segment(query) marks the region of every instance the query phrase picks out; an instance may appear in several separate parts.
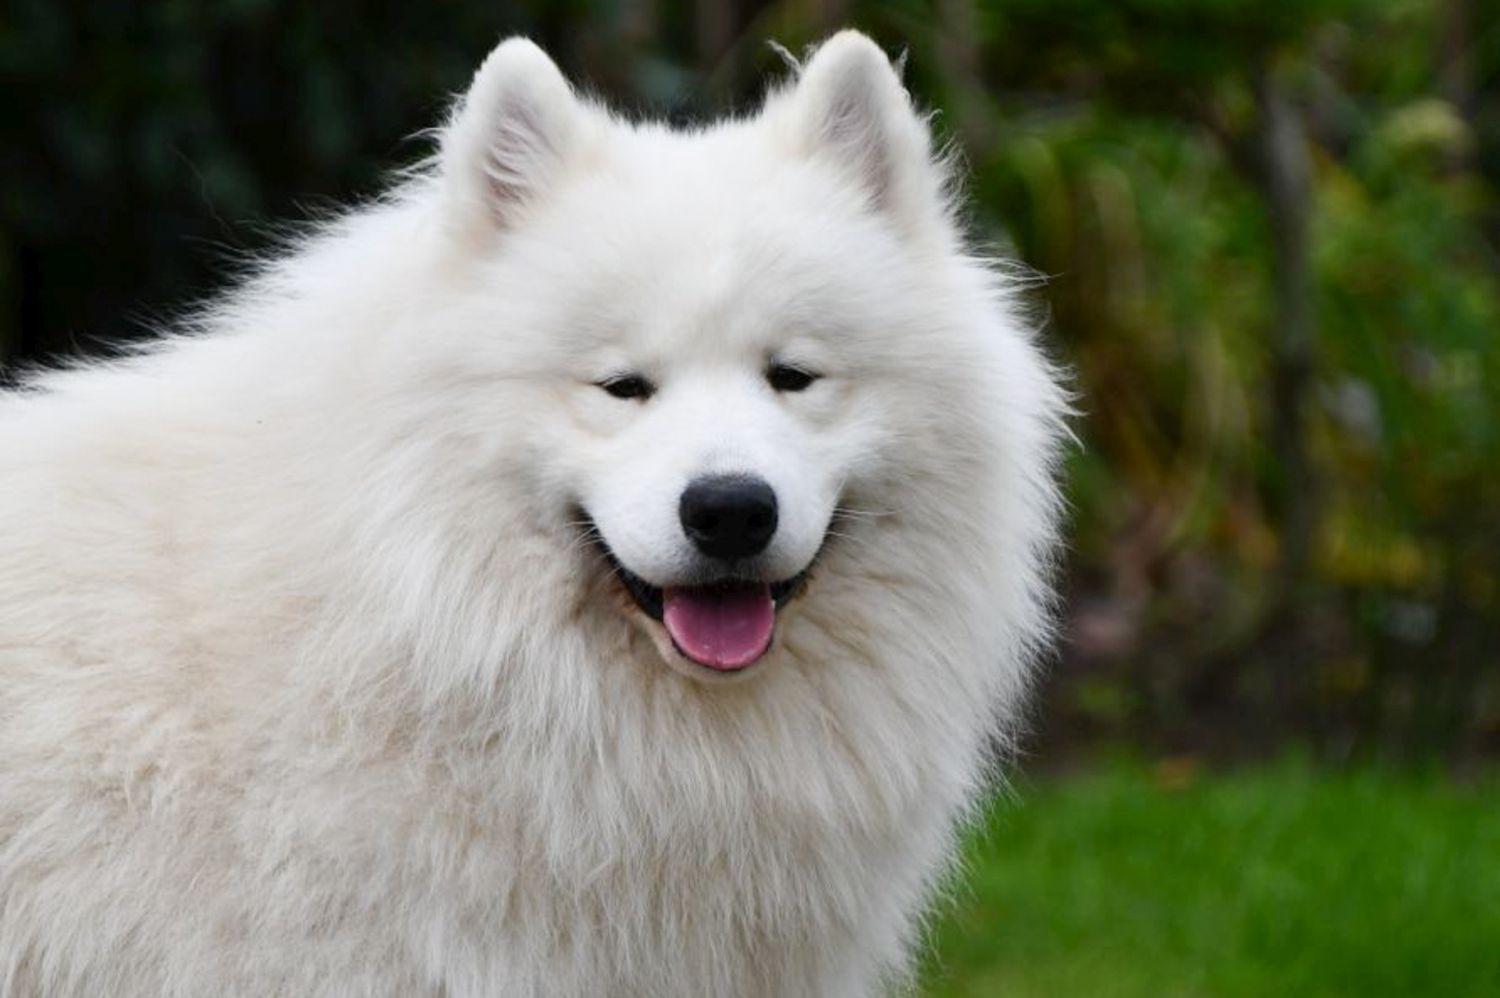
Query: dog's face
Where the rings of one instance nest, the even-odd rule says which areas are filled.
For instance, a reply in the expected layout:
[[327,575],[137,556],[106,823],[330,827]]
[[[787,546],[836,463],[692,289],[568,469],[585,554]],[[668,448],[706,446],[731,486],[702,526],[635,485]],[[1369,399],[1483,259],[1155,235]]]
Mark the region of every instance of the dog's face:
[[[847,489],[856,487],[883,430],[878,379],[868,377],[868,360],[848,352],[857,339],[840,327],[851,321],[880,322],[864,313],[866,272],[840,287],[843,270],[813,248],[740,217],[725,231],[663,234],[647,216],[618,227],[612,245],[624,251],[612,262],[581,263],[576,287],[587,290],[586,314],[564,320],[593,336],[564,338],[565,418],[553,424],[556,442],[543,459],[576,501],[580,519],[633,601],[634,608],[670,663],[727,675],[755,664],[771,645],[777,613],[801,593]],[[697,199],[679,193],[678,207],[697,211]]]
[[599,571],[612,574],[622,610],[650,634],[668,665],[703,680],[744,674],[772,648],[778,616],[817,584],[809,576],[841,518],[876,514],[860,500],[889,469],[886,455],[903,432],[902,413],[943,411],[940,382],[922,377],[941,354],[934,304],[946,292],[926,264],[952,248],[926,132],[883,54],[860,35],[842,35],[820,49],[792,89],[773,97],[759,117],[692,134],[621,124],[575,97],[550,61],[529,42],[506,42],[488,59],[444,139],[443,174],[455,235],[482,263],[466,292],[464,326],[507,330],[504,339],[477,337],[484,358],[477,363],[523,386],[510,431],[528,439],[530,466],[552,508],[594,550]]

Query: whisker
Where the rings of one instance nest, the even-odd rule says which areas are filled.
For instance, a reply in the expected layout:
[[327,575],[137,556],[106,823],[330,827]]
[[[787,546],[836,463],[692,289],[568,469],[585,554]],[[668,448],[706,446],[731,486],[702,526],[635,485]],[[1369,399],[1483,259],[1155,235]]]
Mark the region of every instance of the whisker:
[[895,511],[885,510],[862,509],[848,506],[836,506],[834,510],[835,515],[848,518],[872,520],[896,515]]

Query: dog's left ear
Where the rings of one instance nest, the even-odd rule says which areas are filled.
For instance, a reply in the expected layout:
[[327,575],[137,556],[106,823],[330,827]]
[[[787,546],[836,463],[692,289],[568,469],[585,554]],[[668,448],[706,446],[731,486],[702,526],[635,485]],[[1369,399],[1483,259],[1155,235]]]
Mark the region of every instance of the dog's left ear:
[[791,95],[792,141],[801,154],[826,158],[844,170],[867,191],[874,206],[909,223],[919,221],[941,207],[941,177],[933,162],[930,133],[925,120],[916,113],[892,63],[872,40],[860,32],[846,29],[830,38],[816,50],[802,72]]
[[505,40],[486,58],[441,138],[441,179],[457,226],[479,232],[511,226],[526,206],[542,196],[575,159],[589,115],[553,61],[533,42],[518,37]]

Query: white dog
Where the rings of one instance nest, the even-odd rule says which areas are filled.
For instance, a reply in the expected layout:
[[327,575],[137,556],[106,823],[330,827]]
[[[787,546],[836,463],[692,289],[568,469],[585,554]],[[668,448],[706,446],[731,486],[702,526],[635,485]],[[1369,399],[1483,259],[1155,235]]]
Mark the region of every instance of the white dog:
[[836,35],[755,116],[686,132],[622,121],[577,96],[537,46],[511,39],[491,54],[447,127],[434,165],[379,204],[353,213],[287,254],[177,335],[137,357],[50,374],[0,400],[0,989],[5,996],[842,996],[901,986],[922,913],[984,774],[985,745],[1008,731],[1045,631],[1065,393],[1016,313],[1006,280],[963,248],[943,167],[889,60],[861,34]]

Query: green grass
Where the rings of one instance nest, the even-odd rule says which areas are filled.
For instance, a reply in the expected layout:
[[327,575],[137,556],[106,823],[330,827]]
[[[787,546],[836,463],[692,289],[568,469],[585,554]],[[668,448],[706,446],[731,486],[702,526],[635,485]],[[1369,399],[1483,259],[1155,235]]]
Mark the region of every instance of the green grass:
[[1500,995],[1500,778],[1459,787],[1440,775],[1400,775],[1374,769],[1334,775],[1292,762],[1264,769],[1213,777],[1121,766],[1090,775],[1024,785],[994,805],[968,844],[968,872],[934,926],[922,993],[931,996],[1329,996]]

